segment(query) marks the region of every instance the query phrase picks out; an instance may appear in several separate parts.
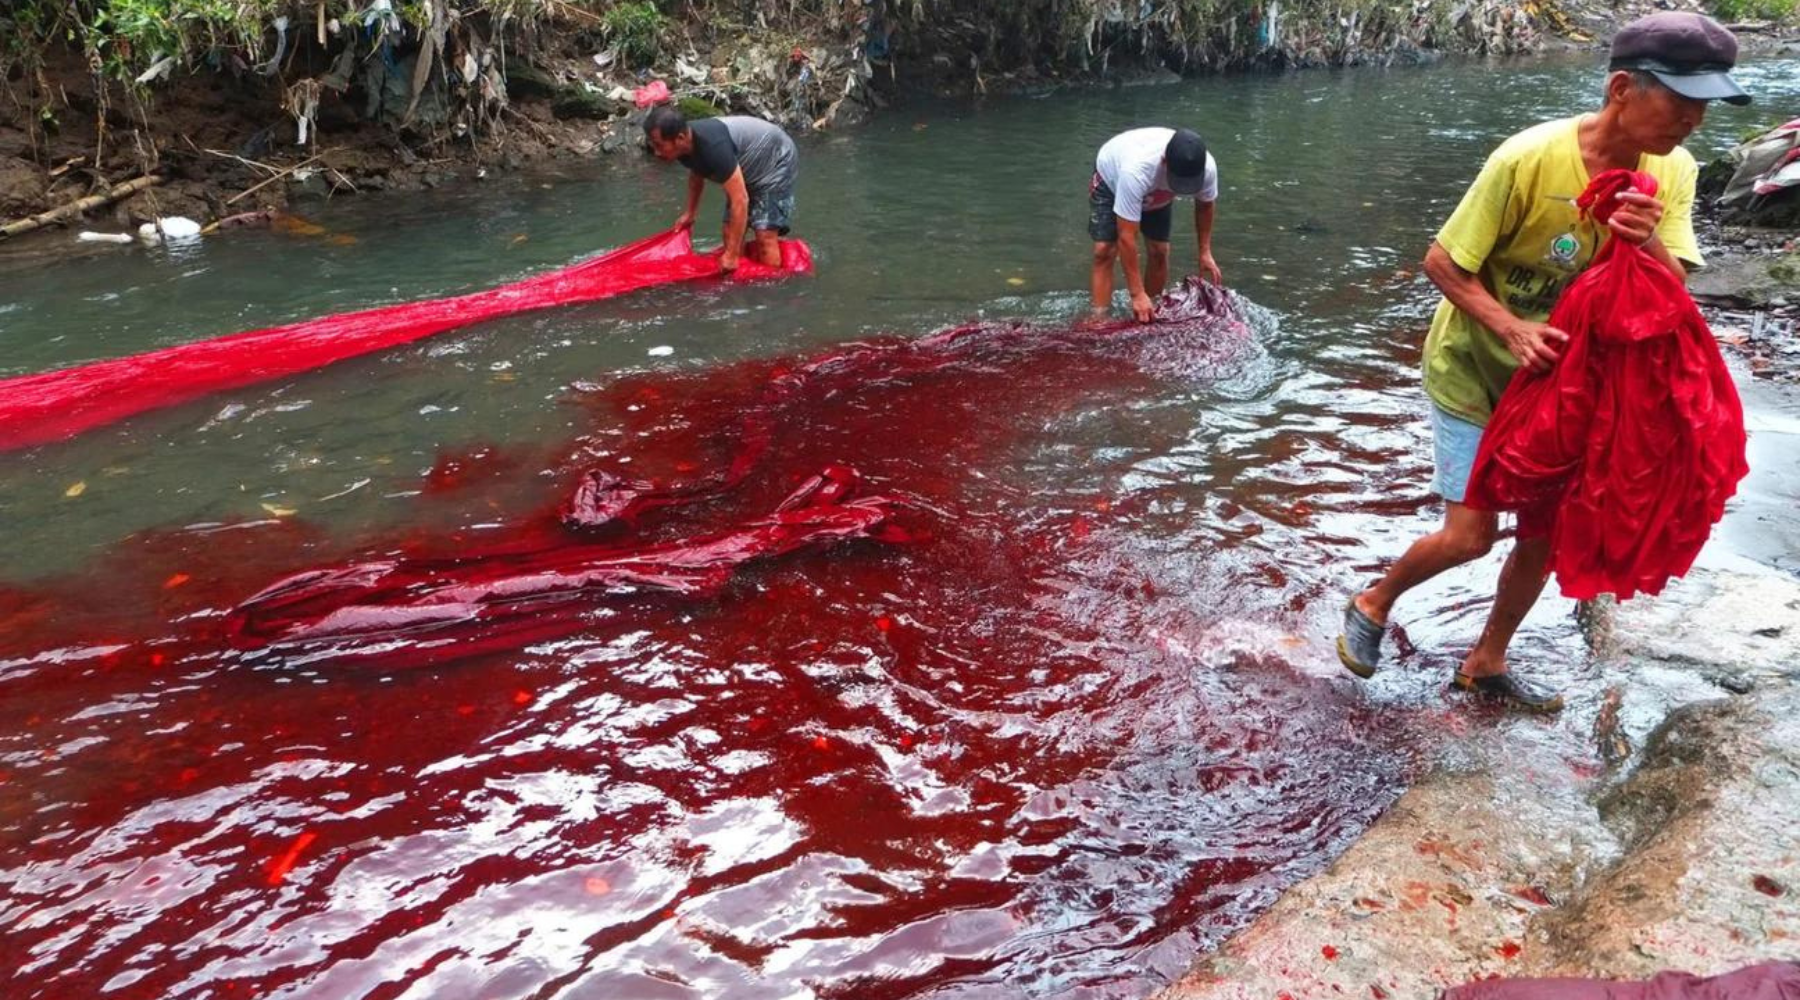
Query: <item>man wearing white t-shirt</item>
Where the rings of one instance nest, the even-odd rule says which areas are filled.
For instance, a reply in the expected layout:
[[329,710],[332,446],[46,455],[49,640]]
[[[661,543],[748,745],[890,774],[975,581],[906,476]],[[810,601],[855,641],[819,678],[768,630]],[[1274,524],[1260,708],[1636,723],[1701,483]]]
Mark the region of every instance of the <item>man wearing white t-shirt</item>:
[[[1198,243],[1198,265],[1201,275],[1216,284],[1222,281],[1210,247],[1218,185],[1216,164],[1199,136],[1192,130],[1152,127],[1129,130],[1111,139],[1100,149],[1090,190],[1090,235],[1094,240],[1092,302],[1096,313],[1109,310],[1113,293],[1113,263],[1118,259],[1124,272],[1134,318],[1147,323],[1154,314],[1153,297],[1161,293],[1167,281],[1174,199],[1185,194],[1195,196],[1195,221]],[[1140,234],[1148,249],[1148,265],[1141,272],[1138,254]]]

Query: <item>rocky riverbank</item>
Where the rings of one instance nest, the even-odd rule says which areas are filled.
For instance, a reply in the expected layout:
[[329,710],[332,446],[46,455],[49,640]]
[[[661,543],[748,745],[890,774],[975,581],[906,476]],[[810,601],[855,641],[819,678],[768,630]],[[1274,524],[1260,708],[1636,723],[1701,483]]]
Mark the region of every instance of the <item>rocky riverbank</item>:
[[1590,676],[1554,739],[1543,739],[1544,722],[1522,720],[1472,725],[1467,738],[1327,871],[1302,884],[1164,995],[1161,1000],[1363,996],[1428,999],[1445,987],[1492,976],[1569,975],[1634,979],[1672,968],[1714,974],[1758,961],[1800,957],[1800,846],[1791,827],[1800,805],[1800,585],[1785,574],[1703,571],[1656,599],[1639,601],[1593,616]]
[[[1800,959],[1800,842],[1792,826],[1800,811],[1800,605],[1793,472],[1800,460],[1800,422],[1793,418],[1792,390],[1760,375],[1754,351],[1738,367],[1751,416],[1752,469],[1701,568],[1657,597],[1581,609],[1584,649],[1564,716],[1553,720],[1470,715],[1453,744],[1363,837],[1325,871],[1288,891],[1276,905],[1202,961],[1157,1000],[1303,1000],[1357,996],[1427,1000],[1446,987],[1484,978],[1559,975],[1641,980],[1668,968],[1710,975],[1760,961]],[[1768,261],[1739,246],[1725,260]]]

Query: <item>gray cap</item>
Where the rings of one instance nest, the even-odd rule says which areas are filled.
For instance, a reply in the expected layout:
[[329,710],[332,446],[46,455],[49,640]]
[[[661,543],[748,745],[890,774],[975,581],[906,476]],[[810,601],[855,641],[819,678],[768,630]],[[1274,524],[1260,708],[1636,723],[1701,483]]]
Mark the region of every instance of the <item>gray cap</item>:
[[1732,33],[1713,19],[1697,13],[1668,11],[1637,19],[1620,29],[1612,41],[1610,69],[1648,71],[1662,84],[1683,97],[1698,100],[1721,100],[1738,105],[1749,104],[1751,98],[1728,74],[1735,64],[1739,45]]

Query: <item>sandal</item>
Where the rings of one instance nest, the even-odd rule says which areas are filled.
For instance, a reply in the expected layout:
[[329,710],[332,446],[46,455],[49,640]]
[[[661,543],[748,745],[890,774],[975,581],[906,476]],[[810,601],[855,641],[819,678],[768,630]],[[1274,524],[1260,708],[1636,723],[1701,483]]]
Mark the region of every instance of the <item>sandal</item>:
[[1379,666],[1381,645],[1384,629],[1358,608],[1353,595],[1345,607],[1342,633],[1337,637],[1336,646],[1340,660],[1345,668],[1360,678],[1367,679],[1373,676]]
[[1460,689],[1502,701],[1507,707],[1533,713],[1548,714],[1560,711],[1564,704],[1562,694],[1517,678],[1510,671],[1494,675],[1472,677],[1459,671],[1454,676],[1454,685]]

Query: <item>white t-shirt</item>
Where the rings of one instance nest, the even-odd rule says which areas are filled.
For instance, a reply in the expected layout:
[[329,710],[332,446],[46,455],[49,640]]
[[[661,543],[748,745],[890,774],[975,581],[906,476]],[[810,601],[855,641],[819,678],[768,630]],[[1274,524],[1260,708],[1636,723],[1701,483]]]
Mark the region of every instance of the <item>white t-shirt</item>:
[[[1159,209],[1171,203],[1176,197],[1168,183],[1164,154],[1175,129],[1162,127],[1147,127],[1121,133],[1102,146],[1096,159],[1096,172],[1115,194],[1114,212],[1120,219],[1140,223],[1143,213]],[[1213,202],[1217,200],[1218,180],[1216,163],[1209,151],[1206,158],[1204,183],[1197,197],[1201,202]]]

